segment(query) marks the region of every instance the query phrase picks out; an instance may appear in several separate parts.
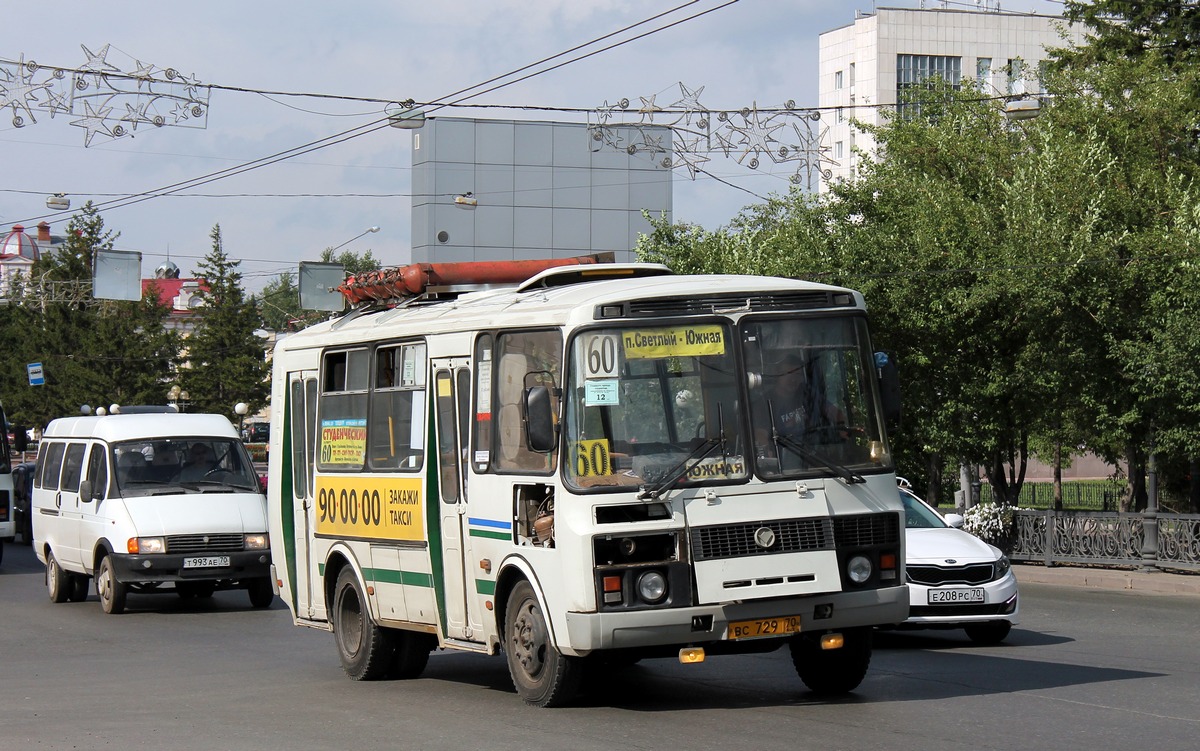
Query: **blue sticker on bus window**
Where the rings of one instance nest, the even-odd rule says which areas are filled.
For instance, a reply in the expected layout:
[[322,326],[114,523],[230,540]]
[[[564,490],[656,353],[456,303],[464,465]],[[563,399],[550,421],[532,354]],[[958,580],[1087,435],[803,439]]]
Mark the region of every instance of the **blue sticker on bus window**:
[[585,382],[585,406],[604,406],[619,405],[618,379],[590,379]]

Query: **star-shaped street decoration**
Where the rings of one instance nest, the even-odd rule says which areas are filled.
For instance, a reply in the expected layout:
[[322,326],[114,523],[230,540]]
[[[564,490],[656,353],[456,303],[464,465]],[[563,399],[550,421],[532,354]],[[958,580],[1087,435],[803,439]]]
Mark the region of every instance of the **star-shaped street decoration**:
[[145,112],[150,103],[138,101],[135,106],[125,102],[126,114],[119,119],[123,122],[130,123],[131,129],[136,131],[138,123],[143,122],[152,122],[153,120]]
[[773,117],[767,117],[764,121],[760,116],[756,103],[749,114],[742,116],[747,124],[742,128],[738,129],[744,138],[738,144],[745,147],[737,161],[741,163],[744,158],[753,152],[756,157],[765,152],[772,160],[777,162],[775,146],[778,142],[771,136],[774,132],[784,127],[784,123],[773,123]]
[[32,63],[27,67],[22,53],[16,65],[17,74],[15,80],[10,72],[5,71],[6,79],[5,85],[0,85],[0,109],[11,106],[13,110],[13,124],[17,127],[22,127],[25,121],[20,112],[24,111],[35,124],[37,122],[29,103],[38,103],[38,91],[45,91],[49,85],[45,83],[35,83],[33,79],[34,74],[30,69],[36,70],[36,66]]
[[704,171],[703,165],[712,160],[706,155],[698,152],[686,151],[677,151],[676,154],[677,161],[682,162],[687,168],[691,179],[695,180],[698,173]]
[[134,70],[130,72],[130,75],[137,80],[137,86],[140,91],[144,82],[149,85],[153,78],[154,65],[150,64],[144,64],[139,60],[135,60],[135,66]]
[[72,108],[71,103],[67,95],[59,93],[47,87],[47,100],[39,104],[39,108],[49,111],[52,120],[58,112],[70,113]]
[[649,99],[644,97],[640,97],[643,106],[637,111],[641,114],[641,123],[654,123],[654,112],[662,112],[663,110],[655,104],[655,99],[656,95],[651,95]]
[[87,58],[87,62],[80,66],[80,70],[96,73],[113,72],[120,72],[119,68],[107,62],[106,58],[111,45],[105,44],[98,53],[93,53],[84,45],[81,46]]
[[85,100],[83,104],[86,115],[82,118],[69,123],[86,129],[85,142],[85,147],[89,146],[92,139],[98,132],[111,137],[112,133],[106,123],[106,118],[111,111],[111,107],[101,107],[98,111],[93,109],[90,101]]

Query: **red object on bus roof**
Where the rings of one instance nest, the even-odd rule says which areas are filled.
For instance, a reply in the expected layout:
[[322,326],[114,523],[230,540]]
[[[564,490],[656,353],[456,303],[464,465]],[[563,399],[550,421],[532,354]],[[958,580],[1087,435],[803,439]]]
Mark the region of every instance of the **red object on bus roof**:
[[416,296],[429,292],[433,288],[449,288],[466,285],[499,285],[520,283],[547,269],[561,267],[611,262],[611,254],[596,254],[568,258],[506,261],[488,261],[445,263],[419,263],[367,272],[349,277],[338,289],[351,304],[372,300],[389,300]]

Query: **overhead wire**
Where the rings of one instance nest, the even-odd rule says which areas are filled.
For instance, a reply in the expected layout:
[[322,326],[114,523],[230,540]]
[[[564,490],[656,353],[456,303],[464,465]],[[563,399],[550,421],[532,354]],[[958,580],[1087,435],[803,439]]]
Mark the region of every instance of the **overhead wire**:
[[[121,208],[235,176],[292,158],[340,144],[390,126],[390,118],[386,116],[355,127],[288,149],[205,175],[169,184],[160,188],[144,191],[95,205],[98,211]],[[550,57],[453,93],[443,99],[463,95],[458,102],[517,83],[589,57],[675,26],[736,3],[741,0],[729,0],[715,7],[592,52],[505,83],[470,94],[466,93],[542,64],[664,17],[696,3],[701,0],[690,0],[683,4]],[[60,216],[62,212],[52,213],[20,220],[25,223]]]

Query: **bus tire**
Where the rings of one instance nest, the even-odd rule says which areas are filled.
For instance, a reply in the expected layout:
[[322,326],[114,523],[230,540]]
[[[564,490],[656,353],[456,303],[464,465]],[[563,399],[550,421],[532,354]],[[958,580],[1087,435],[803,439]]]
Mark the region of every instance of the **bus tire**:
[[62,569],[53,552],[48,550],[46,557],[46,569],[45,573],[47,589],[50,601],[54,603],[63,603],[68,601],[70,592],[69,575],[66,571]]
[[871,655],[871,628],[852,628],[843,630],[844,644],[840,649],[823,650],[820,645],[820,634],[804,635],[793,638],[790,643],[790,648],[793,664],[800,678],[812,692],[825,696],[845,694],[856,689],[866,675]]
[[410,631],[396,630],[392,632],[395,651],[389,677],[400,679],[414,679],[420,676],[427,665],[433,646],[433,640],[426,634]]
[[111,559],[108,555],[102,559],[96,579],[96,586],[103,610],[106,614],[117,615],[124,612],[128,587],[116,579]]
[[528,704],[540,707],[562,706],[573,698],[578,690],[582,674],[582,665],[579,659],[561,654],[551,642],[547,622],[532,586],[525,580],[515,586],[508,599],[504,629],[504,649],[514,686],[519,696]]
[[341,571],[336,581],[332,622],[335,639],[343,669],[348,676],[355,680],[376,680],[385,677],[390,668],[394,654],[394,640],[390,631],[377,625],[371,618],[368,605],[353,568],[347,565]]

